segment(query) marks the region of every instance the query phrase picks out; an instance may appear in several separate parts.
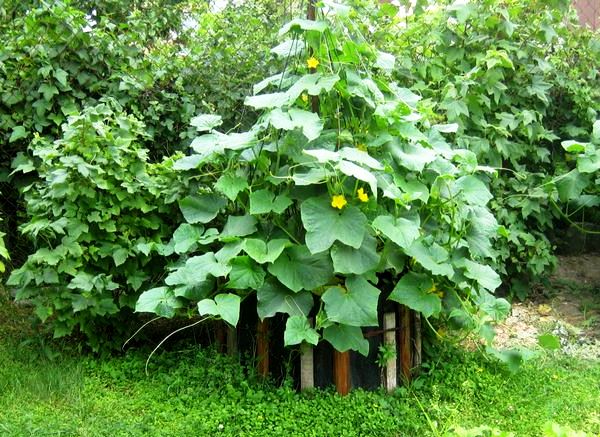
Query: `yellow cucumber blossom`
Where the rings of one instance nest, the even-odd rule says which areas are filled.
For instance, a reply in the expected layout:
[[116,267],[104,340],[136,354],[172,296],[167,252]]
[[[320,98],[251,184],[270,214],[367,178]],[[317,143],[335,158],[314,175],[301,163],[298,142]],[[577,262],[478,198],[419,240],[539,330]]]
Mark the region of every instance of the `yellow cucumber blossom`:
[[361,143],[359,143],[356,147],[358,150],[366,152],[367,150],[367,148],[365,144]]
[[306,60],[308,68],[313,69],[317,68],[319,64],[319,62],[315,57],[311,57]]
[[357,190],[357,195],[358,199],[362,202],[368,202],[369,198],[367,194],[362,187]]
[[331,206],[334,208],[340,209],[341,210],[347,203],[347,202],[344,195],[342,194],[340,195],[334,195],[332,198]]
[[305,103],[307,103],[309,99],[307,94],[305,93],[304,92],[301,96],[302,101]]
[[444,294],[443,290],[438,289],[436,284],[434,283],[432,287],[429,291],[429,293],[434,294],[440,298],[444,298]]

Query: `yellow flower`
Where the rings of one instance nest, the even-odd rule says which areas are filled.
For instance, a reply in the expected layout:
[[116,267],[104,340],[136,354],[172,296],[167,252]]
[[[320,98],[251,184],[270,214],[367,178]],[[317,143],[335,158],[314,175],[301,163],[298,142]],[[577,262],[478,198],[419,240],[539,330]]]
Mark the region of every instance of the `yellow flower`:
[[333,195],[331,205],[333,208],[337,208],[341,210],[347,203],[347,202],[344,195],[340,195]]
[[362,187],[357,190],[357,196],[361,202],[368,202],[368,198],[369,199],[367,194]]
[[308,68],[313,69],[318,67],[319,63],[319,62],[315,57],[311,57],[306,61],[307,63]]
[[307,94],[305,93],[304,92],[301,96],[302,101],[305,103],[307,103],[309,99]]
[[443,298],[444,296],[444,294],[443,290],[438,289],[436,284],[434,283],[431,289],[428,291],[429,293],[437,295],[439,298]]
[[367,150],[367,148],[365,144],[361,143],[360,143],[355,147],[359,150],[366,152]]

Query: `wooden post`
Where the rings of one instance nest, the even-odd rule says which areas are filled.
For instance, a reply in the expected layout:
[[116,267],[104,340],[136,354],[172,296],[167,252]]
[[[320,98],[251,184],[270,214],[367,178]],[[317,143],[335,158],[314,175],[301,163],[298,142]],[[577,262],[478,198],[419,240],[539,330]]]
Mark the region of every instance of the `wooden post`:
[[215,340],[217,347],[218,353],[224,353],[226,348],[226,335],[227,333],[225,323],[222,321],[216,321],[214,325],[215,333]]
[[409,382],[411,378],[411,368],[412,364],[411,349],[411,313],[408,307],[401,305],[399,313],[400,315],[400,329],[398,334],[399,338],[400,360],[400,369],[403,379],[407,382]]
[[228,355],[232,356],[236,356],[238,354],[237,339],[237,329],[234,327],[229,326],[231,327],[228,327],[227,336],[227,351]]
[[268,335],[269,333],[268,320],[266,319],[258,322],[257,329],[257,357],[258,361],[257,366],[258,374],[264,377],[267,377],[269,372],[269,342]]
[[[394,312],[384,313],[383,325],[384,333],[384,344],[386,347],[390,347],[396,350],[396,334],[395,330],[396,326],[396,313]],[[383,381],[386,391],[390,392],[397,387],[397,354],[389,359],[385,365],[384,381]]]
[[[301,354],[300,359],[300,387],[302,391],[314,388],[314,362],[313,347],[309,343],[303,342],[300,347]],[[312,327],[312,318],[309,318],[309,323]]]
[[[308,20],[315,21],[316,19],[316,11],[315,4],[316,0],[309,0],[308,4],[307,17]],[[319,96],[311,96],[311,108],[312,112],[317,113],[319,112]],[[312,74],[316,73],[316,68],[310,68],[310,73]],[[309,47],[309,56],[313,56],[313,49]]]
[[344,396],[348,394],[350,389],[350,356],[349,352],[340,352],[334,349],[334,357],[333,355],[334,364],[333,373],[335,386],[337,391],[340,395]]
[[413,368],[416,369],[420,368],[422,361],[422,342],[421,319],[421,314],[415,311],[414,316],[414,349],[413,364]]
[[314,388],[314,365],[313,348],[309,343],[303,342],[300,348],[301,353],[300,362],[301,371],[300,372],[300,387],[302,391]]

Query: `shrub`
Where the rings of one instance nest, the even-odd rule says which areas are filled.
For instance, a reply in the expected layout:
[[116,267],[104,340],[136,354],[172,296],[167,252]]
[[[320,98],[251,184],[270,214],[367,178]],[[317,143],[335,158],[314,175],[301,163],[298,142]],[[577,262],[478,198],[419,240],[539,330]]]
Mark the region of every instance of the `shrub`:
[[[170,175],[171,160],[156,164],[148,164],[147,151],[139,145],[139,139],[145,136],[144,125],[132,116],[123,113],[120,105],[113,101],[107,101],[70,117],[61,139],[52,142],[38,135],[29,148],[37,165],[23,161],[16,171],[37,171],[40,178],[23,190],[29,221],[22,226],[22,232],[36,242],[37,249],[22,266],[11,274],[7,285],[18,286],[17,299],[32,299],[41,320],[52,319],[55,337],[67,335],[76,329],[88,337],[91,345],[96,349],[102,339],[110,342],[111,336],[103,336],[103,330],[112,324],[117,332],[125,328],[114,321],[127,316],[127,308],[133,308],[142,287],[157,280],[156,272],[165,266],[163,259],[149,256],[142,247],[172,232],[171,224],[178,213],[167,205],[166,195],[178,183]],[[117,343],[121,338],[115,334],[111,339]]]

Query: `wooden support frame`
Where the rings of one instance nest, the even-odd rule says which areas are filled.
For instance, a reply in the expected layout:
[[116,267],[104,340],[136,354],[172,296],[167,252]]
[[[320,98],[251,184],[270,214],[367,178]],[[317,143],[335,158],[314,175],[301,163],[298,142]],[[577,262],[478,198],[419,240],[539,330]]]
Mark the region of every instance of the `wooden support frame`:
[[414,336],[414,341],[413,370],[414,368],[417,372],[420,367],[422,363],[422,335],[421,314],[417,312],[414,312],[413,322],[414,322]]
[[[384,314],[383,321],[383,326],[384,332],[383,337],[383,343],[386,347],[390,347],[397,351],[396,334],[395,330],[396,326],[396,312],[388,312]],[[390,392],[397,388],[397,354],[396,354],[385,363],[385,368],[383,374],[383,385],[386,391]]]
[[215,322],[214,327],[215,341],[217,349],[219,353],[225,353],[227,346],[227,328],[224,322],[219,320]]
[[303,342],[300,348],[301,355],[300,358],[300,387],[301,391],[308,390],[314,388],[314,360],[313,347],[309,343]]
[[268,319],[258,322],[257,329],[257,368],[258,374],[264,377],[267,377],[269,373],[269,324]]
[[351,386],[350,373],[350,356],[349,352],[340,352],[334,349],[333,358],[333,374],[334,382],[337,391],[340,395],[344,396],[348,394]]
[[[303,342],[300,347],[300,387],[301,391],[308,390],[314,388],[314,350],[312,345],[308,343]],[[312,327],[313,323],[313,319],[309,318],[309,323]]]
[[238,354],[237,332],[237,328],[236,327],[228,326],[227,331],[227,354],[231,356],[237,356]]
[[400,329],[398,332],[398,337],[400,361],[400,373],[405,382],[410,382],[411,378],[412,359],[411,322],[411,312],[409,308],[403,305],[401,305],[399,309],[399,321]]

